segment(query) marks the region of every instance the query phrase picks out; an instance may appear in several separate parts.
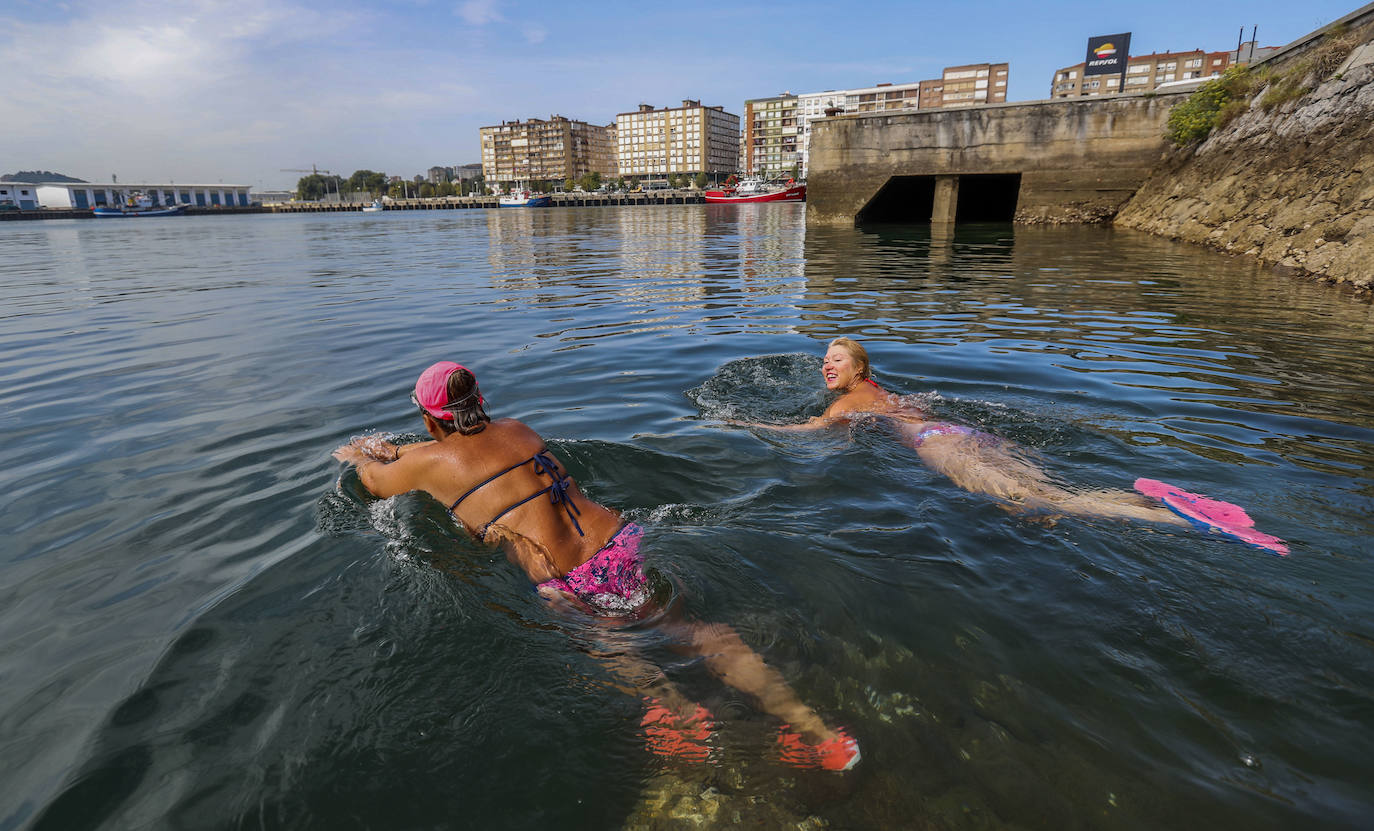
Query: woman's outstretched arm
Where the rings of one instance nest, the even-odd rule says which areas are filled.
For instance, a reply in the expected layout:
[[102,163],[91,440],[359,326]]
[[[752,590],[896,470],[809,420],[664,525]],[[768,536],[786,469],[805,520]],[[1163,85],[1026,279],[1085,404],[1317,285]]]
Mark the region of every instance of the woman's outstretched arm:
[[819,430],[844,420],[823,416],[817,416],[800,423],[784,424],[761,422],[753,422],[731,419],[722,419],[723,423],[735,426],[793,432],[802,432]]

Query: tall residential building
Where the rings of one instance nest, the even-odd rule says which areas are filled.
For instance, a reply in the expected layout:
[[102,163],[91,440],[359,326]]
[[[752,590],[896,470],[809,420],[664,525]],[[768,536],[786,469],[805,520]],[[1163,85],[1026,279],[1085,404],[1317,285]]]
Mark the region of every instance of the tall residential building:
[[741,145],[741,171],[772,178],[791,173],[795,167],[799,174],[801,164],[801,131],[799,119],[799,97],[787,92],[775,97],[746,100],[744,109],[743,134]]
[[548,120],[538,119],[504,122],[500,125],[480,128],[483,175],[489,186],[509,187],[533,181],[561,182],[595,172],[607,178],[616,175],[608,128],[555,115]]
[[[1182,52],[1170,52],[1133,56],[1128,59],[1124,90],[1128,92],[1143,92],[1150,91],[1170,82],[1218,76],[1232,65],[1245,65],[1264,58],[1276,51],[1278,47],[1258,47],[1253,41],[1241,45],[1239,50],[1208,52],[1198,49]],[[1122,91],[1120,74],[1084,76],[1085,62],[1055,71],[1050,98],[1066,98],[1118,93]]]
[[636,111],[618,114],[615,121],[618,176],[654,177],[672,174],[723,173],[735,172],[739,157],[740,117],[726,112],[721,106],[703,107],[698,100],[683,100],[681,107],[656,109],[651,105],[641,104]]
[[920,82],[920,108],[942,108],[964,107],[1006,102],[1009,65],[1005,63],[994,64],[983,63],[944,68],[941,78]]

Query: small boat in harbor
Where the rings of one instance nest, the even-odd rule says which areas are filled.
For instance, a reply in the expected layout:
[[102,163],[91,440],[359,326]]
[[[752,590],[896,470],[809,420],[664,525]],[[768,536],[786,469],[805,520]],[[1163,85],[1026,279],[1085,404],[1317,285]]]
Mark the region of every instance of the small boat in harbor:
[[501,196],[498,201],[499,207],[545,207],[551,205],[551,196],[544,194],[533,194],[527,190],[513,192]]
[[93,215],[97,217],[155,217],[183,215],[186,205],[174,204],[166,206],[155,206],[152,199],[142,192],[135,191],[127,196],[117,205],[96,206],[92,210]]
[[797,183],[790,178],[786,183],[768,182],[756,177],[748,177],[738,180],[732,174],[720,190],[706,190],[704,194],[705,202],[719,204],[783,202],[804,202],[806,197],[806,185]]
[[362,212],[380,212],[384,210],[384,206],[380,199],[374,199],[370,204],[366,205],[362,208]]

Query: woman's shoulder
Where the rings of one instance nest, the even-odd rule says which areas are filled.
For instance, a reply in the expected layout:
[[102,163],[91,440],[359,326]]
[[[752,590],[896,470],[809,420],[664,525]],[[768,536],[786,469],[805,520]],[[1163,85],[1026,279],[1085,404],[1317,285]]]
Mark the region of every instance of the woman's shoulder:
[[537,438],[538,434],[533,429],[523,422],[516,419],[507,417],[491,420],[482,432],[488,433],[488,437],[499,436],[508,439],[520,436],[533,436]]
[[866,385],[844,394],[830,405],[826,414],[830,416],[862,412],[889,412],[896,409],[895,397],[872,385]]
[[491,421],[485,429],[475,435],[482,438],[481,444],[504,453],[531,455],[545,446],[545,442],[541,435],[525,423],[513,418],[502,418]]

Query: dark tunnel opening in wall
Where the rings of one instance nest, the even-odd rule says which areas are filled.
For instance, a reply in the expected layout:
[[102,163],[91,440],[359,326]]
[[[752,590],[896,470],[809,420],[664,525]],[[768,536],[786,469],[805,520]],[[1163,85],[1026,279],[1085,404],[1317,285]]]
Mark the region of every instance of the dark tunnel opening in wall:
[[[933,219],[936,188],[936,176],[893,176],[856,215],[856,224],[929,224]],[[1005,174],[960,174],[955,217],[955,223],[986,222],[1010,222],[1014,220],[1019,194],[1021,175],[1017,173]]]
[[1021,174],[976,174],[960,176],[955,220],[956,224],[971,222],[1012,222],[1015,216],[1020,186]]
[[855,223],[927,224],[932,220],[935,188],[935,176],[894,176],[889,179],[872,199],[857,214]]

